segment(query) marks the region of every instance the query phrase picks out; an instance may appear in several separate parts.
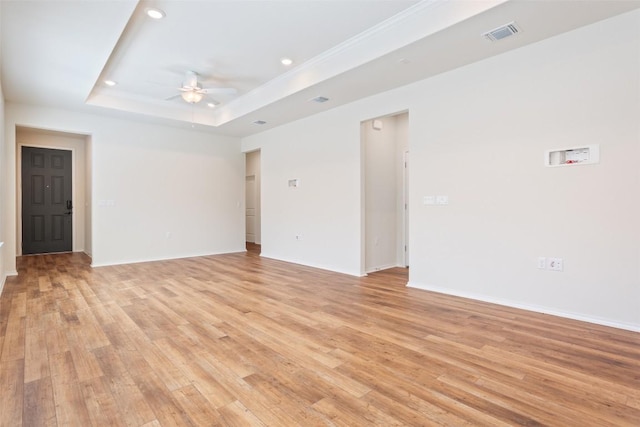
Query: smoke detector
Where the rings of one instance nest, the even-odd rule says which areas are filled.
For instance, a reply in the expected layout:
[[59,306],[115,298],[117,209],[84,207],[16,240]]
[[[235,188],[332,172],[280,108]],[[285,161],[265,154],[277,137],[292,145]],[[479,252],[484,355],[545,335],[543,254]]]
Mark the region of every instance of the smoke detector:
[[485,38],[491,41],[497,41],[512,36],[521,32],[522,31],[515,21],[509,23],[501,26],[482,34]]

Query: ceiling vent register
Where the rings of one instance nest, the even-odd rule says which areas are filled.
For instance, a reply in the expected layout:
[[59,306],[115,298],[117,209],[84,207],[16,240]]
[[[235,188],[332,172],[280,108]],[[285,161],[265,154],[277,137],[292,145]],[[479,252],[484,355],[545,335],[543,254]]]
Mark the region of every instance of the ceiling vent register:
[[483,34],[484,37],[489,40],[494,42],[517,34],[522,31],[518,25],[514,21],[509,23],[501,26],[494,29]]
[[309,100],[317,103],[323,103],[328,101],[329,99],[329,98],[322,96],[318,96],[316,97]]

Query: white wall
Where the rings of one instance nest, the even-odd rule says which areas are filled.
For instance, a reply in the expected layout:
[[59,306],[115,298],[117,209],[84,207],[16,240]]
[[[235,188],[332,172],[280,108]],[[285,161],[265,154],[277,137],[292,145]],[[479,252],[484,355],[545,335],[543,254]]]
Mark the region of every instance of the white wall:
[[[262,148],[263,206],[263,240],[269,256],[358,275],[361,250],[359,122],[405,109],[409,111],[410,171],[410,284],[415,286],[627,328],[640,330],[640,119],[640,11],[636,11],[449,72],[431,79],[362,100],[244,139],[243,150]],[[542,162],[544,149],[600,143],[602,161],[597,165],[545,169]],[[538,256],[562,257],[565,263],[563,273],[536,269]],[[449,206],[426,206],[421,203],[425,195],[449,195]],[[299,177],[303,186],[296,190],[287,189],[286,182]],[[304,240],[296,241],[295,234],[302,233]]]
[[17,248],[18,254],[22,254],[21,241],[22,224],[21,217],[21,193],[20,188],[21,176],[20,172],[21,146],[44,147],[50,148],[71,150],[73,158],[72,176],[73,182],[73,192],[72,196],[73,202],[73,252],[85,252],[86,195],[91,188],[87,188],[86,171],[86,136],[51,132],[43,132],[33,129],[20,127],[16,131],[16,141],[18,145],[16,153],[17,159],[16,165],[18,169],[17,176],[18,191],[17,198]]
[[[251,151],[253,142],[261,146],[262,210],[262,256],[269,257],[356,275],[360,275],[360,214],[360,120],[342,117],[336,109],[325,113],[250,137],[243,141],[243,151]],[[288,180],[299,179],[301,185],[297,188],[288,187]]]
[[[412,169],[413,201],[425,195],[442,194],[450,196],[450,206],[416,206],[412,211],[412,284],[431,289],[622,325],[640,327],[640,278],[637,261],[640,248],[640,219],[639,142],[640,13],[635,13],[597,24],[427,81],[417,87],[430,101],[417,104],[411,114],[424,119],[412,121],[411,131],[423,140],[411,145],[412,161],[421,165]],[[601,144],[601,161],[599,165],[550,168],[543,167],[544,149]],[[563,273],[536,269],[538,256],[564,258]]]
[[10,268],[15,268],[16,231],[15,226],[16,175],[15,164],[15,125],[91,135],[92,215],[92,252],[94,265],[103,265],[231,252],[244,250],[243,184],[244,156],[240,151],[237,138],[215,136],[200,132],[107,118],[98,116],[45,108],[7,104],[6,120],[7,178],[7,189],[3,202],[6,236],[5,261]]

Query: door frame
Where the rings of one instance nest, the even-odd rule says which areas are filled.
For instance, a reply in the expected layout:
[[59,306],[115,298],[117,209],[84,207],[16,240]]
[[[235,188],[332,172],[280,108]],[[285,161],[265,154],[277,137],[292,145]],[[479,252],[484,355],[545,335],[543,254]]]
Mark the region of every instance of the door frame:
[[[254,195],[255,199],[255,244],[262,245],[262,177],[262,152],[261,148],[256,149],[244,152],[244,181],[242,199],[242,205],[244,208],[242,211],[242,219],[244,226],[244,235],[243,239],[246,239],[247,224],[246,223],[246,208],[247,186],[247,178],[251,176],[255,176],[255,191]],[[257,168],[249,170],[249,156],[255,153],[257,153],[258,158],[256,163]]]
[[410,153],[408,149],[403,152],[403,180],[402,184],[403,202],[402,228],[403,242],[403,263],[404,267],[409,267],[409,255],[410,247],[409,240],[410,236],[409,229],[410,224],[409,221],[409,181]]
[[401,198],[402,202],[402,206],[401,213],[396,211],[397,220],[401,222],[401,226],[396,231],[396,236],[401,240],[402,248],[402,257],[396,251],[398,267],[409,267],[410,242],[409,223],[409,187],[410,165],[409,161],[410,147],[410,111],[406,109],[391,113],[361,120],[359,124],[360,148],[360,255],[360,276],[367,276],[366,259],[367,252],[366,237],[366,224],[367,220],[366,203],[366,156],[365,152],[366,148],[366,142],[364,126],[370,124],[373,120],[403,115],[407,114],[407,125],[406,146],[401,150],[396,150],[396,161],[402,161],[402,173],[396,176],[398,183],[403,188],[397,188],[395,196]]
[[[256,173],[251,175],[246,175],[245,178],[245,239],[246,243],[252,243],[256,244],[257,212],[257,182]],[[253,196],[252,201],[254,206],[253,223],[254,230],[253,235],[253,242],[250,242],[247,238],[249,226],[247,220],[248,215],[247,214],[249,197],[248,186],[248,181],[253,181]]]
[[[16,165],[16,195],[17,199],[16,212],[16,244],[17,256],[22,256],[22,238],[23,234],[22,213],[22,147],[40,148],[67,151],[71,151],[72,177],[72,199],[74,202],[74,211],[82,207],[75,203],[77,199],[76,178],[77,168],[75,167],[76,155],[75,148],[54,146],[44,144],[30,143],[25,143],[17,142]],[[77,248],[75,243],[76,239],[76,220],[77,214],[72,215],[72,252],[75,252]]]

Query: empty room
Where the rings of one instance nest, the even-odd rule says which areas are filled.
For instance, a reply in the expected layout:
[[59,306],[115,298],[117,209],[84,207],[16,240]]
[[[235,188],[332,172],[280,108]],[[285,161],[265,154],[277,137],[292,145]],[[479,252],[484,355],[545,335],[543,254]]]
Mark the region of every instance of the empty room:
[[640,426],[640,0],[28,0],[1,0],[0,5],[0,426]]

